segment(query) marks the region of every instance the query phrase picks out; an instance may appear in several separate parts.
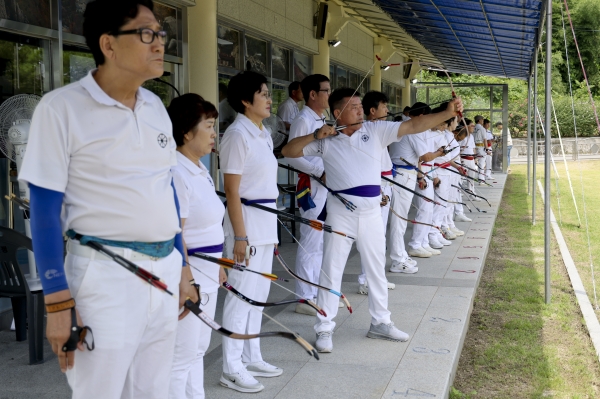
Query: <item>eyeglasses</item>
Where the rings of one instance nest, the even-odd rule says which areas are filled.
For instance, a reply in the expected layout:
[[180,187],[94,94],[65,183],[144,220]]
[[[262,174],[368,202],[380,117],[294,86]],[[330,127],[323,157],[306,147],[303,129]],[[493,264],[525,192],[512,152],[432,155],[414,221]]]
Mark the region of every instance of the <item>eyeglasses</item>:
[[272,97],[272,93],[269,91],[262,91],[258,93],[266,99],[271,99]]
[[321,89],[317,91],[320,92],[325,92],[329,95],[331,94],[332,90],[330,89]]
[[165,45],[167,38],[167,32],[163,30],[158,31],[154,31],[149,28],[140,28],[136,29],[121,31],[117,31],[112,33],[113,36],[127,35],[132,34],[139,34],[142,42],[146,44],[150,44],[153,43],[154,39],[158,37],[159,44]]

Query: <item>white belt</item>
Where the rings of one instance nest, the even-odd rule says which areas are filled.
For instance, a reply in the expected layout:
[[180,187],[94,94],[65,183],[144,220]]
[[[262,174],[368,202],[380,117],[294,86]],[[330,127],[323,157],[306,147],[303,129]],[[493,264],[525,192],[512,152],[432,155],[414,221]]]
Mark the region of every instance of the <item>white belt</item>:
[[[67,252],[80,257],[91,258],[94,254],[94,259],[101,260],[111,260],[113,259],[87,246],[82,245],[75,240],[69,239],[67,243]],[[118,255],[130,261],[138,261],[147,260],[156,261],[163,258],[151,256],[134,251],[128,248],[122,248],[104,245],[105,248]]]

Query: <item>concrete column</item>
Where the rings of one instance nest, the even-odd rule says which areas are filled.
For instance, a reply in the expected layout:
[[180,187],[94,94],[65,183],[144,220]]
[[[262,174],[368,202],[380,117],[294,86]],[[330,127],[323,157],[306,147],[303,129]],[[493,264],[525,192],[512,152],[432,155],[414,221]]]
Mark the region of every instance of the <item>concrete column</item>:
[[313,56],[313,72],[316,74],[321,74],[331,78],[329,70],[330,64],[330,48],[328,42],[328,35],[326,34],[324,40],[318,40],[318,48],[319,54]]
[[406,107],[407,106],[411,106],[411,79],[405,79],[405,86],[402,90],[402,108]]
[[[189,91],[198,94],[218,107],[218,96],[217,43],[217,0],[203,0],[200,5],[187,8],[188,41],[187,46],[188,55],[187,70],[187,76],[189,83]],[[211,174],[216,186],[220,187],[218,168],[218,156],[213,153],[210,160],[210,166]],[[215,150],[219,150],[219,135],[216,136]]]
[[216,105],[218,104],[217,40],[217,0],[203,0],[201,5],[187,8],[188,22],[188,36],[189,40],[188,45],[188,76],[190,84],[190,92],[199,94],[205,99]]
[[[382,72],[381,65],[382,65],[380,61],[378,61],[376,57],[374,57],[375,65],[374,63],[373,70],[373,74],[370,78],[370,88],[371,90],[380,91],[382,90]],[[380,46],[374,46],[377,47],[382,47]],[[377,51],[374,52],[377,53]]]

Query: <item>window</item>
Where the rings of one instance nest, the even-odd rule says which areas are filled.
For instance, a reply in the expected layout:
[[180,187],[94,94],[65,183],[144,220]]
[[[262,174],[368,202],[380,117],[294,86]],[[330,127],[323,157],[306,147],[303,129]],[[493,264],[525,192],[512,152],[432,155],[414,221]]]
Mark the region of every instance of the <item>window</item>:
[[348,87],[348,71],[345,69],[340,67],[336,67],[336,88],[347,87]]
[[370,79],[362,79],[365,77],[361,73],[353,70],[349,70],[334,64],[330,66],[330,77],[332,89],[335,89],[343,87],[349,87],[354,89],[358,88],[358,92],[361,96],[367,93],[370,87]]
[[62,0],[62,26],[63,32],[65,32],[77,35],[83,35],[83,16],[88,1],[66,0]]
[[267,65],[267,44],[266,40],[258,39],[250,36],[246,36],[246,64],[244,69],[248,71],[252,71],[256,72],[261,73],[266,76],[270,75]]
[[291,50],[274,44],[272,46],[272,55],[271,59],[272,63],[272,77],[279,80],[286,81],[291,81],[290,64],[290,60]]
[[299,52],[294,51],[294,75],[293,80],[298,81],[302,81],[306,77],[312,74],[312,59],[309,55]]
[[0,14],[1,18],[23,23],[51,29],[51,4],[49,0],[0,0],[0,9],[5,12]]
[[217,39],[218,55],[218,67],[230,68],[240,70],[240,33],[239,31],[222,26],[218,26],[218,35]]
[[24,93],[42,95],[51,90],[50,57],[50,43],[46,40],[33,38],[2,32],[0,32],[0,80],[1,102],[14,95]]
[[64,45],[63,48],[63,84],[66,85],[77,81],[86,76],[88,72],[96,67],[94,59],[89,50],[80,47]]
[[165,54],[177,57],[182,57],[181,32],[181,24],[180,19],[181,15],[181,11],[173,7],[172,7],[158,3],[154,3],[154,13],[158,22],[167,33],[167,40],[165,44]]

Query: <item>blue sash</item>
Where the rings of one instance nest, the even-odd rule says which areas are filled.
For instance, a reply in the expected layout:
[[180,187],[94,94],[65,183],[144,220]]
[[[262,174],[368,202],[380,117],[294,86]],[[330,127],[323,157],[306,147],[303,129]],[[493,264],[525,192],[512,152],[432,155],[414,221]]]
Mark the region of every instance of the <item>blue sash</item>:
[[[83,235],[80,240],[81,245],[86,245],[89,240],[104,245],[121,248],[128,248],[132,250],[152,257],[163,258],[171,254],[174,248],[175,241],[174,237],[173,239],[161,242],[141,242],[133,241],[127,242],[103,239],[96,237]],[[72,239],[77,235],[73,229],[66,231],[66,235]]]

